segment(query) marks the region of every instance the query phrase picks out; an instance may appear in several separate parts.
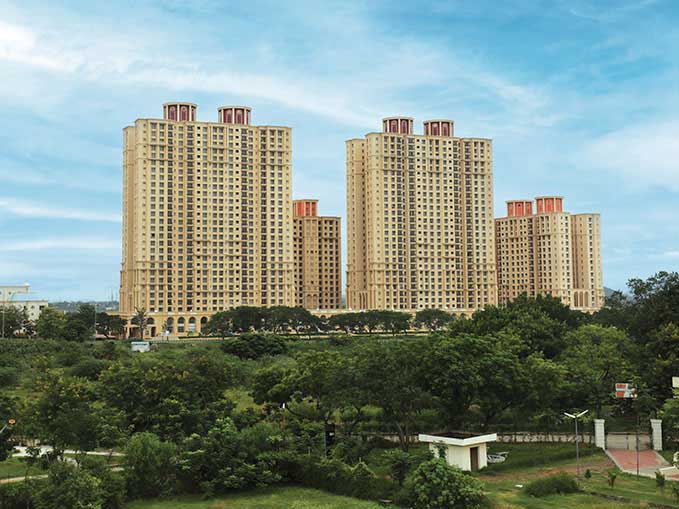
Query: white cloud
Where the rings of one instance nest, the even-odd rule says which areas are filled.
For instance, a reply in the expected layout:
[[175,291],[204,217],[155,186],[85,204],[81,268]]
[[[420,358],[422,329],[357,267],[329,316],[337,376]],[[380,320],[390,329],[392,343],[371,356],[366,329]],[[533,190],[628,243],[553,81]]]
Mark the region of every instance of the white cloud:
[[103,213],[89,210],[71,209],[66,209],[58,207],[32,203],[14,199],[0,198],[0,209],[16,216],[32,218],[61,219],[107,222],[121,222],[121,215],[118,213]]
[[615,175],[623,177],[628,183],[636,189],[652,187],[668,188],[674,191],[679,191],[679,121],[658,121],[641,125],[631,125],[604,135],[585,146],[584,156],[589,166],[604,169]]
[[0,244],[0,252],[14,252],[39,251],[57,249],[80,250],[116,250],[120,249],[120,242],[115,240],[103,238],[73,237],[58,238],[51,238],[28,240],[21,240],[6,242]]
[[[173,90],[253,97],[273,101],[287,107],[320,115],[357,127],[372,127],[383,115],[411,113],[407,111],[394,111],[394,106],[406,110],[414,108],[410,91],[417,87],[447,87],[445,101],[457,112],[465,102],[461,90],[474,90],[475,98],[500,103],[497,113],[510,115],[515,124],[525,122],[543,125],[550,120],[547,95],[535,86],[526,86],[485,68],[480,60],[459,57],[437,45],[410,38],[385,35],[370,27],[370,20],[359,18],[363,13],[344,14],[341,25],[334,18],[327,22],[327,31],[337,31],[328,39],[347,37],[346,25],[354,26],[350,39],[342,39],[333,45],[321,43],[314,53],[293,62],[275,57],[257,73],[257,63],[245,55],[240,62],[237,55],[218,50],[187,54],[181,44],[166,41],[166,57],[161,59],[148,41],[136,38],[134,47],[121,43],[126,36],[99,31],[91,44],[84,44],[78,34],[0,22],[0,60],[79,79],[126,85],[157,87]],[[337,72],[314,70],[313,66],[333,60]],[[165,34],[157,34],[160,41]]]

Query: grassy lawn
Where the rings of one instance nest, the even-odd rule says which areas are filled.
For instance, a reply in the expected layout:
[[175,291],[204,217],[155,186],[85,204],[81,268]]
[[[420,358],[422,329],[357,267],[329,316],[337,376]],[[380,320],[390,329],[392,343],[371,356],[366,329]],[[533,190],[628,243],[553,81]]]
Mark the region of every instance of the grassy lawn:
[[490,492],[489,497],[492,502],[493,509],[605,509],[636,509],[642,507],[648,507],[644,504],[626,504],[616,501],[607,500],[603,498],[591,495],[583,494],[555,495],[537,498],[526,495],[521,489],[514,487],[512,483],[501,488],[497,486]]
[[[564,464],[575,464],[576,452],[574,443],[539,443],[527,444],[505,443],[491,443],[489,449],[490,453],[505,451],[509,452],[505,463],[489,464],[483,473],[490,475],[497,473],[514,472],[521,470],[544,466],[554,467]],[[580,458],[583,463],[594,458],[604,458],[605,454],[598,448],[582,444],[580,448]]]
[[609,487],[605,473],[599,472],[594,472],[591,479],[583,481],[582,485],[585,490],[595,491],[601,493],[610,494],[627,497],[627,498],[679,506],[679,502],[672,492],[671,481],[666,481],[666,485],[663,491],[656,487],[655,480],[650,478],[642,477],[637,477],[631,474],[619,473],[615,482],[614,488]]
[[128,509],[283,509],[379,509],[380,504],[330,494],[317,490],[292,487],[280,487],[210,499],[204,499],[200,497],[184,497],[161,500],[140,501],[132,503],[127,506]]
[[[607,500],[601,497],[585,494],[561,495],[539,498],[529,497],[517,484],[524,485],[538,477],[564,470],[575,475],[574,444],[493,444],[492,451],[510,451],[507,462],[494,465],[483,471],[480,475],[495,509],[590,508],[609,509],[617,508],[624,509],[647,507],[647,502],[653,502],[679,506],[672,493],[668,482],[663,494],[655,485],[655,480],[621,473],[617,477],[614,488],[610,488],[607,483],[607,471],[614,467],[601,451],[593,448],[581,449],[581,461],[582,489],[599,493],[626,497],[637,502],[627,503]],[[593,476],[588,480],[583,477],[588,468]]]
[[[20,458],[10,458],[4,462],[0,462],[0,479],[5,479],[15,477],[21,477],[26,474],[27,466]],[[44,473],[44,471],[38,467],[33,466],[29,470],[29,475],[35,475]]]

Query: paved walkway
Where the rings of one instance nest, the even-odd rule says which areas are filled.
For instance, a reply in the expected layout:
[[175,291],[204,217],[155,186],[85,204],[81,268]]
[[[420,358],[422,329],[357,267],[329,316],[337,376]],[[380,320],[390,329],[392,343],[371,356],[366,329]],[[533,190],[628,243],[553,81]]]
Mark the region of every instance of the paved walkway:
[[[642,450],[638,452],[639,464],[639,474],[646,477],[654,478],[656,471],[673,468],[666,460],[655,451],[651,450]],[[637,451],[633,450],[611,449],[606,449],[606,453],[621,471],[633,474],[637,474]],[[673,478],[674,471],[669,475]]]

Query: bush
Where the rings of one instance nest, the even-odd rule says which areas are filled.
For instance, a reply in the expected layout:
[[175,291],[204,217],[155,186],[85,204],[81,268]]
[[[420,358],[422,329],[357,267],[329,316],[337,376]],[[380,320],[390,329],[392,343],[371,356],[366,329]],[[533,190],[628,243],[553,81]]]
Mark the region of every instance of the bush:
[[153,433],[145,432],[134,434],[129,441],[125,450],[127,487],[128,494],[133,498],[140,497],[151,497],[167,495],[175,491],[176,483],[176,471],[175,462],[176,448],[174,444],[167,442],[163,442]]
[[566,473],[557,474],[537,479],[527,484],[525,488],[527,494],[536,497],[542,497],[555,494],[561,494],[574,493],[580,490],[574,477]]
[[72,376],[82,377],[91,380],[96,380],[101,372],[108,366],[108,362],[104,360],[93,358],[84,358],[71,368],[70,372]]
[[15,385],[18,381],[18,370],[13,367],[0,367],[0,387],[6,387]]
[[40,491],[45,482],[41,480],[29,480],[24,482],[0,484],[0,507],[3,509],[23,509],[35,507],[35,494]]
[[111,470],[109,465],[98,458],[84,456],[81,460],[81,467],[86,471],[90,473],[100,481],[100,485],[103,492],[104,498],[101,509],[121,509],[125,506],[126,486],[125,479],[122,474]]
[[284,481],[318,489],[341,495],[359,498],[375,500],[393,498],[399,488],[397,484],[387,479],[379,478],[362,462],[352,467],[336,459],[323,459],[317,462],[307,456],[286,452],[280,452],[275,455],[277,463],[277,471],[281,473]]
[[473,509],[482,507],[485,501],[482,484],[475,478],[463,472],[459,468],[450,466],[442,459],[433,459],[421,464],[407,480],[404,488],[405,505],[417,509]]
[[37,495],[37,506],[41,509],[88,508],[102,508],[105,499],[105,495],[100,480],[87,471],[76,466],[57,460],[50,468],[46,482]]
[[279,336],[273,335],[253,333],[254,334],[243,334],[238,337],[225,339],[220,345],[223,352],[229,354],[234,355],[242,359],[257,359],[266,355],[271,356],[278,355],[286,353],[288,349],[285,340]]
[[235,489],[242,489],[252,487],[263,487],[279,481],[280,477],[275,468],[275,457],[270,454],[279,441],[278,428],[272,424],[260,423],[239,431],[230,418],[217,420],[205,437],[195,434],[185,440],[179,458],[179,469],[183,483],[192,491],[201,491],[209,496]]

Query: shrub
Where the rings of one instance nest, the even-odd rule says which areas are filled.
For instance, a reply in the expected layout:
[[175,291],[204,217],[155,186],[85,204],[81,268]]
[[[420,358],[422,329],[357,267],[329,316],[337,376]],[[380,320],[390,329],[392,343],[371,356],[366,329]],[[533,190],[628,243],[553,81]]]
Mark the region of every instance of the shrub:
[[84,358],[71,368],[70,371],[71,375],[85,378],[91,380],[96,380],[101,372],[109,365],[107,361],[90,357],[91,358]]
[[18,370],[13,367],[0,367],[0,387],[5,387],[15,385],[18,381]]
[[80,461],[81,467],[99,480],[101,488],[103,492],[103,500],[102,509],[122,509],[125,505],[126,486],[125,479],[122,474],[111,470],[109,465],[98,458],[84,456]]
[[656,487],[657,487],[662,491],[664,491],[666,480],[665,476],[659,471],[655,471],[655,479]]
[[37,495],[37,506],[41,509],[88,508],[99,508],[103,507],[105,496],[100,480],[89,472],[76,466],[57,460],[50,468],[47,480]]
[[475,478],[463,472],[458,468],[450,466],[442,459],[432,459],[421,464],[407,480],[404,491],[405,503],[414,509],[446,509],[454,507],[456,509],[472,509],[481,507],[485,502],[482,484]]
[[272,356],[287,353],[287,345],[284,339],[278,336],[273,335],[253,333],[254,334],[243,334],[238,337],[230,338],[223,340],[220,345],[223,352],[229,354],[234,355],[242,359],[257,359],[266,355]]
[[612,488],[614,487],[617,476],[617,471],[613,470],[609,470],[607,473],[607,481],[610,487]]
[[392,498],[398,490],[398,485],[390,480],[376,477],[374,473],[361,461],[354,468],[336,459],[323,459],[319,461],[314,461],[305,455],[286,452],[275,453],[277,464],[277,471],[281,473],[284,481],[295,483],[341,495],[374,500]]
[[403,485],[408,473],[412,460],[409,454],[399,449],[394,449],[386,452],[389,464],[389,469],[391,477],[399,483],[399,485]]
[[589,480],[592,476],[590,469],[587,469],[585,472],[584,477]]
[[42,480],[29,480],[24,482],[0,484],[0,507],[3,509],[23,509],[35,507],[35,496],[46,482]]
[[138,497],[150,497],[166,495],[172,493],[175,489],[175,480],[176,476],[175,461],[176,448],[174,444],[161,441],[158,436],[152,433],[144,432],[134,434],[128,443],[125,450],[127,487],[128,494],[133,498]]
[[525,488],[527,494],[536,497],[542,497],[555,494],[564,494],[577,492],[579,489],[576,481],[574,477],[566,473],[560,473],[553,475],[537,479],[527,484]]
[[199,490],[208,495],[225,492],[229,490],[265,486],[281,480],[275,469],[275,459],[269,454],[279,441],[278,428],[270,424],[260,423],[239,431],[230,418],[217,420],[205,437],[195,434],[187,438],[183,444],[183,449],[179,457],[179,468],[184,483],[192,490]]

